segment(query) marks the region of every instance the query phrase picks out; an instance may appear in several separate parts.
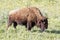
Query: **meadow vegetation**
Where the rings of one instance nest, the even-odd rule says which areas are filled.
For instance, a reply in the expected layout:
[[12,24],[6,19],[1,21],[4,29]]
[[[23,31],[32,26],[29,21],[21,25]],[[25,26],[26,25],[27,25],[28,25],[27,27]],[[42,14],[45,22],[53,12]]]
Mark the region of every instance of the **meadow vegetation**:
[[[0,40],[60,40],[60,0],[0,0]],[[29,7],[32,6],[39,8],[43,15],[47,17],[48,17],[48,21],[49,25],[48,23],[48,29],[43,32],[40,32],[40,29],[35,26],[34,29],[33,27],[31,31],[27,31],[25,27],[25,26],[18,25],[17,28],[17,32],[14,31],[13,25],[9,28],[10,29],[6,31],[7,19],[9,11],[20,8]]]

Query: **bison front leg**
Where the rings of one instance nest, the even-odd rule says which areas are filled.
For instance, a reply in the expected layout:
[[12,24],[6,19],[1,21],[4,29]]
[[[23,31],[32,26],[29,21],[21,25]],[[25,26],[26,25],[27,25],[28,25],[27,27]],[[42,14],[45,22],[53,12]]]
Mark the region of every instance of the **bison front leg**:
[[8,28],[12,25],[12,21],[10,20],[8,20],[7,25],[6,31],[7,29],[8,31]]
[[31,22],[27,22],[27,29],[30,30],[31,30]]

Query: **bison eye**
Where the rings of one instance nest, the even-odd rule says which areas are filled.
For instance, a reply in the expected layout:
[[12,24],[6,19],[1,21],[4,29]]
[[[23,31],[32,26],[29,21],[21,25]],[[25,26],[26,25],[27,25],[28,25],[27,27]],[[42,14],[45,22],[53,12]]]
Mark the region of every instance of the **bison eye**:
[[43,21],[41,22],[45,24],[45,22]]

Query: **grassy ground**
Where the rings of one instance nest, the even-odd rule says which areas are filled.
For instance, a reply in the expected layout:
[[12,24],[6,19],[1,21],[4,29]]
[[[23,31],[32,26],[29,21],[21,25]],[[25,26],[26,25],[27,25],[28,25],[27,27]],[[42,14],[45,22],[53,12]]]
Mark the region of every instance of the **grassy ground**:
[[[0,0],[0,40],[60,40],[60,1],[58,0]],[[10,27],[9,30],[6,31],[7,19],[9,11],[13,10],[14,9],[26,7],[28,7],[31,6],[38,7],[41,11],[44,16],[48,17],[49,25],[48,24],[48,29],[43,32],[39,31],[41,30],[35,26],[34,29],[33,27],[31,31],[27,31],[25,27],[25,26],[18,25],[17,28],[17,32],[15,32],[13,26]]]

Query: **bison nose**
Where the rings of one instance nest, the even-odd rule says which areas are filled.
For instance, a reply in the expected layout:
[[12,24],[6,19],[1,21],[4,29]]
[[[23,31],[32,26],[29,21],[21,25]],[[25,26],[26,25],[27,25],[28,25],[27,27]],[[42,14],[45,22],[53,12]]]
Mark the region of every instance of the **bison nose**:
[[46,30],[44,29],[42,30],[41,28],[41,32],[44,32]]
[[45,31],[45,27],[41,27],[41,32]]

